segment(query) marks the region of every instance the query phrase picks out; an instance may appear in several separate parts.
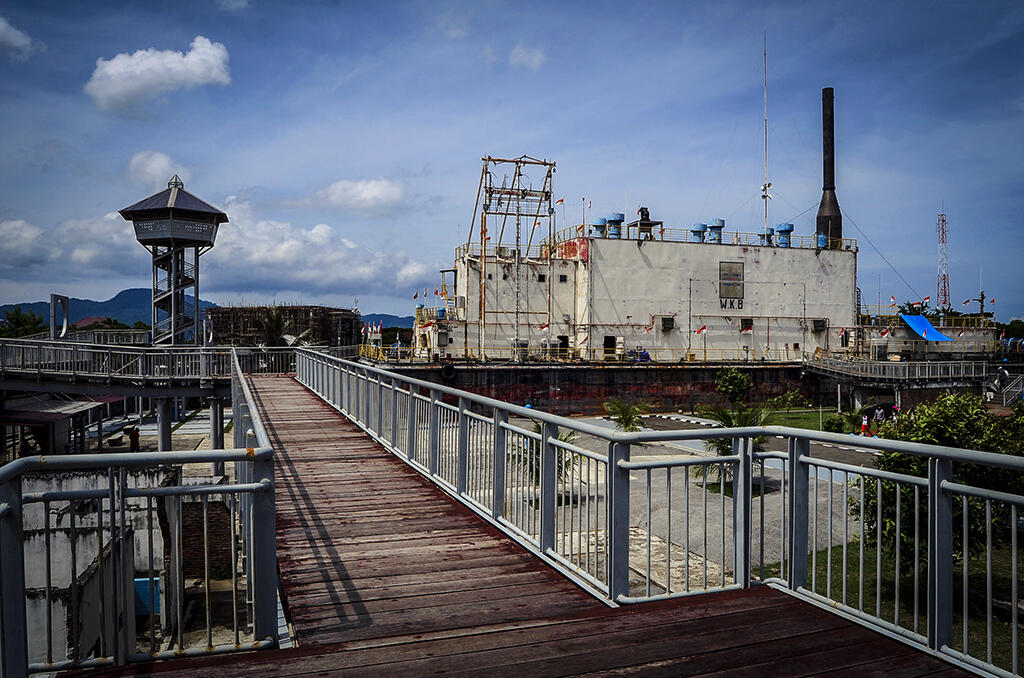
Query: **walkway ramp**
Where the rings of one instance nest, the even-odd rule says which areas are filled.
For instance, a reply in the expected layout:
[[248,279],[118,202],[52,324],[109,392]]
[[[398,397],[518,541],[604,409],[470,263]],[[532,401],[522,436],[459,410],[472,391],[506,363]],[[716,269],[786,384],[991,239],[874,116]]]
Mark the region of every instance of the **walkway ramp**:
[[593,598],[428,481],[291,378],[253,377],[250,383],[264,424],[277,452],[276,486],[278,553],[281,580],[298,648],[127,666],[113,672],[120,675],[178,672],[192,676],[407,676],[444,675],[525,678],[529,676],[606,675],[810,676],[815,675],[953,676],[966,674],[941,660],[766,586],[616,608]]

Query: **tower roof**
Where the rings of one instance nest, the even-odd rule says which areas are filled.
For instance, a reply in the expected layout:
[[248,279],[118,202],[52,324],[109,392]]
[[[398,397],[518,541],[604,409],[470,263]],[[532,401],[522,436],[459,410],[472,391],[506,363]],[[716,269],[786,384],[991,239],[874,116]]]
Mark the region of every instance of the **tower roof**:
[[168,188],[120,210],[119,214],[126,220],[162,218],[170,218],[172,212],[179,215],[207,222],[218,224],[229,221],[227,214],[202,200],[184,189],[184,184],[176,174],[168,183]]

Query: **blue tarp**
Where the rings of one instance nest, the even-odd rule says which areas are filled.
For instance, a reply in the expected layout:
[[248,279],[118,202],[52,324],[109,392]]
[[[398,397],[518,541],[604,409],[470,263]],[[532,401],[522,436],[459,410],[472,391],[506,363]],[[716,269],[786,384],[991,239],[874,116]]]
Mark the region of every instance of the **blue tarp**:
[[900,318],[917,334],[928,341],[954,341],[951,338],[943,334],[933,326],[926,317],[919,315],[905,315],[901,314]]

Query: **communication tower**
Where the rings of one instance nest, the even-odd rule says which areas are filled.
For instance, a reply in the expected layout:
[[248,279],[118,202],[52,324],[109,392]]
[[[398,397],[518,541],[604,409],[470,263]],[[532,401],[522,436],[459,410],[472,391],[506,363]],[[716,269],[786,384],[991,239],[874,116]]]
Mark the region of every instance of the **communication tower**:
[[199,257],[213,247],[219,225],[229,220],[227,215],[185,190],[182,182],[176,174],[168,183],[168,188],[119,211],[124,219],[132,222],[137,240],[152,254],[152,336],[154,344],[180,345],[202,343],[199,320]]
[[950,301],[947,245],[947,219],[945,213],[939,213],[937,221],[938,257],[937,291],[936,298],[936,308],[950,308]]

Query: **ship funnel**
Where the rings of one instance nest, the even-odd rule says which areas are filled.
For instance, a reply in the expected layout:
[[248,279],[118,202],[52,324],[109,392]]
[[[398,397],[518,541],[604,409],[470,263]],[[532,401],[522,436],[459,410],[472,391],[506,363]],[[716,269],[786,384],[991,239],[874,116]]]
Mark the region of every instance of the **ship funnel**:
[[842,217],[835,191],[834,109],[834,90],[830,87],[822,89],[823,160],[823,193],[816,219],[816,235],[828,237],[828,246],[835,248],[841,247],[842,231]]

